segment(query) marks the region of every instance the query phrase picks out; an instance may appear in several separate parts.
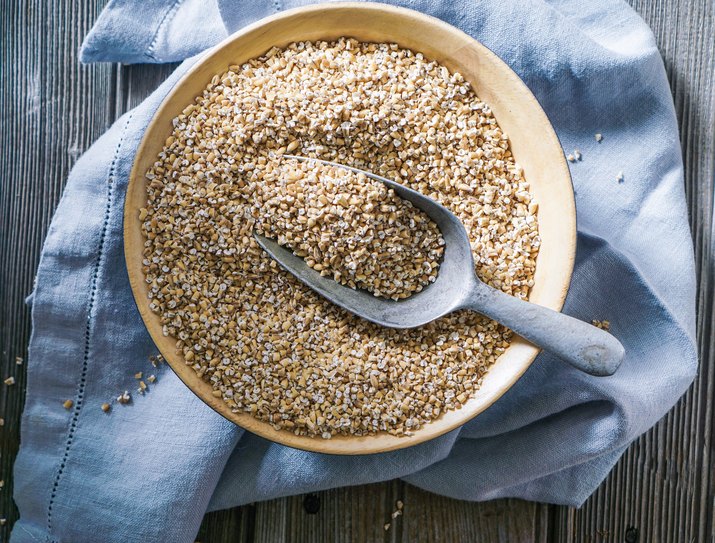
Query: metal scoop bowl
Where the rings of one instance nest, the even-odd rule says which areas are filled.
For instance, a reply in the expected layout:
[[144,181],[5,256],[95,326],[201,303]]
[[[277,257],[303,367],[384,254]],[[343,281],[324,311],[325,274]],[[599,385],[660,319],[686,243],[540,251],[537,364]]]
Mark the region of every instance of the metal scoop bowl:
[[500,323],[536,346],[552,353],[585,373],[596,376],[611,376],[618,368],[624,356],[624,348],[614,336],[592,325],[558,312],[509,295],[486,284],[477,277],[469,240],[463,224],[451,211],[427,196],[374,174],[335,163],[304,157],[283,155],[287,158],[338,166],[381,182],[428,215],[437,225],[445,242],[444,252],[436,280],[421,291],[407,298],[395,301],[375,296],[367,291],[344,286],[312,269],[302,259],[274,241],[258,234],[253,234],[261,247],[286,270],[310,288],[333,303],[362,318],[382,326],[399,329],[406,329],[418,327],[458,310],[465,309],[475,311]]

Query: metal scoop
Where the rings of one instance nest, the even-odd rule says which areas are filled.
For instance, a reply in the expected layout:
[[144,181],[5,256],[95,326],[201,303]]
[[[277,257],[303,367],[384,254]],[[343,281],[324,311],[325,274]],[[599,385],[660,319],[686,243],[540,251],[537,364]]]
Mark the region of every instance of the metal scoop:
[[255,234],[256,239],[263,249],[285,269],[306,285],[333,303],[364,319],[385,327],[405,329],[418,327],[460,309],[473,310],[501,323],[536,346],[551,352],[580,370],[595,376],[609,376],[616,371],[624,357],[624,348],[614,336],[594,326],[550,309],[513,297],[482,282],[476,275],[469,239],[462,223],[453,213],[432,199],[395,182],[370,173],[335,163],[302,157],[284,155],[285,158],[316,162],[341,167],[384,183],[398,195],[426,213],[437,225],[445,242],[444,254],[435,282],[407,298],[396,301],[378,297],[367,291],[344,286],[310,268],[305,261],[271,239]]

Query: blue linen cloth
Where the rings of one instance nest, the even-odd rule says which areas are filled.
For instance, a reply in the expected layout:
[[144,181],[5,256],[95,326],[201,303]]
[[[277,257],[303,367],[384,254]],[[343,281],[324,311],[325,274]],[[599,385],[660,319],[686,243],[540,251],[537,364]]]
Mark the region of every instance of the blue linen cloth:
[[[123,258],[122,211],[128,176],[141,135],[164,96],[197,57],[188,58],[143,104],[121,118],[75,165],[46,239],[34,290],[26,408],[22,420],[21,449],[16,463],[14,494],[21,515],[12,533],[12,542],[192,542],[205,511],[314,490],[399,478],[432,492],[469,500],[513,497],[579,506],[602,481],[629,443],[663,416],[687,388],[696,373],[694,264],[683,189],[683,173],[675,114],[663,65],[649,28],[625,3],[617,0],[483,0],[404,0],[397,3],[435,16],[456,25],[492,49],[521,76],[543,105],[568,154],[578,147],[584,158],[570,165],[576,192],[579,231],[577,262],[565,312],[584,320],[607,319],[628,353],[620,370],[610,378],[589,377],[545,352],[501,400],[465,426],[431,442],[405,450],[372,456],[342,457],[308,453],[273,444],[241,430],[205,406],[165,366],[154,370],[146,359],[156,352],[133,302]],[[82,61],[169,62],[193,56],[244,25],[274,12],[303,4],[292,0],[111,0],[86,39],[81,52]],[[99,406],[126,389],[135,390],[134,372],[158,375],[149,393],[104,413]],[[67,398],[75,402],[69,411],[61,406]]]

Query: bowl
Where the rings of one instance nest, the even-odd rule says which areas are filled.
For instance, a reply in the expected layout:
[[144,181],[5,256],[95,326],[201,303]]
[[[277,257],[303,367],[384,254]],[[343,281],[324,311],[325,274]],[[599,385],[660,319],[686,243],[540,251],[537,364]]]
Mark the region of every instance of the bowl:
[[246,413],[233,413],[223,400],[212,395],[212,386],[201,379],[176,350],[174,339],[163,335],[159,317],[150,310],[142,268],[143,240],[138,210],[146,205],[146,181],[144,174],[154,161],[172,130],[172,119],[198,96],[215,74],[223,72],[232,64],[240,64],[264,53],[274,46],[285,46],[292,42],[308,40],[331,40],[345,36],[368,42],[391,42],[424,54],[427,59],[436,60],[451,70],[460,72],[472,85],[480,99],[489,104],[498,123],[509,137],[512,151],[539,205],[538,222],[542,241],[530,296],[532,302],[557,310],[562,308],[570,282],[576,248],[576,218],[572,183],[562,148],[550,123],[536,99],[519,77],[489,49],[458,29],[435,18],[407,9],[371,3],[330,3],[299,8],[268,17],[243,29],[208,51],[175,85],[156,112],[140,144],[130,176],[124,215],[125,257],[132,290],[143,321],[162,355],[182,381],[207,404],[226,418],[245,429],[272,441],[304,450],[336,454],[368,454],[400,449],[430,440],[462,425],[490,406],[512,386],[533,362],[540,350],[516,336],[510,346],[487,372],[477,393],[459,409],[446,412],[409,436],[398,437],[383,432],[368,436],[335,436],[328,440],[319,437],[297,436],[288,430],[278,430]]

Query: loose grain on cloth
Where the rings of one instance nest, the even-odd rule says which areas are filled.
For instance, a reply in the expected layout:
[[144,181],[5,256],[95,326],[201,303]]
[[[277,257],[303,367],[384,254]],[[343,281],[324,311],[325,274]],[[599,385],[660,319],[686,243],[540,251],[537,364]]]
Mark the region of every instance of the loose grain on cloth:
[[[523,78],[546,110],[568,155],[576,192],[579,236],[576,270],[564,311],[583,320],[610,320],[610,331],[623,342],[628,356],[616,375],[602,379],[586,375],[543,353],[519,382],[491,408],[462,428],[429,443],[398,452],[348,458],[308,453],[276,445],[242,431],[206,407],[163,364],[154,370],[147,358],[156,352],[134,306],[123,260],[122,211],[128,174],[143,131],[165,94],[196,58],[188,59],[150,98],[115,124],[78,162],[72,172],[43,249],[33,300],[33,328],[28,365],[28,389],[14,489],[21,516],[12,533],[12,542],[51,541],[65,542],[192,541],[205,511],[307,491],[401,477],[422,488],[462,499],[481,500],[507,496],[572,505],[580,505],[603,479],[628,444],[665,414],[692,381],[695,371],[694,265],[683,191],[682,167],[675,115],[663,65],[650,31],[625,3],[613,0],[522,3],[517,0],[440,2],[421,0],[402,3],[455,24],[491,48]],[[215,4],[196,0],[114,0],[102,14],[81,50],[83,61],[165,62],[193,55],[242,26],[296,2],[222,0]],[[129,389],[132,400],[105,413],[101,405]],[[138,371],[157,375],[146,394],[136,392]]]

